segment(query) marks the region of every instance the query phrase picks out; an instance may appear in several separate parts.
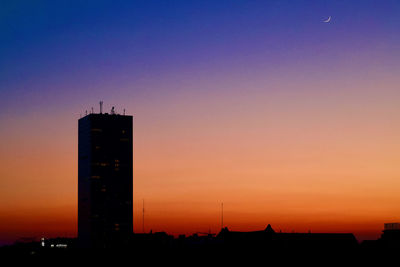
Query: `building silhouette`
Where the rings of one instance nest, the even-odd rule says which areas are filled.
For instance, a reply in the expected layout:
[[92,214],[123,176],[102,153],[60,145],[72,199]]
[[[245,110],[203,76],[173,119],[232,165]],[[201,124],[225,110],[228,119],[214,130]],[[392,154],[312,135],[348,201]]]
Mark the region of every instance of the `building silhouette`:
[[363,250],[369,253],[374,253],[378,252],[380,253],[391,254],[393,253],[397,255],[400,248],[400,223],[385,223],[382,233],[380,238],[376,240],[364,240],[361,245]]
[[275,232],[269,223],[268,226],[263,230],[246,232],[230,231],[227,227],[223,228],[216,238],[221,241],[221,245],[231,250],[239,249],[240,251],[249,250],[292,251],[312,253],[338,252],[342,253],[352,251],[358,246],[358,242],[353,234],[349,233],[289,233]]
[[132,204],[133,194],[132,182],[133,174],[133,136],[132,131],[133,117],[129,116],[116,114],[113,107],[111,113],[89,114],[79,120],[78,141],[78,242],[80,247],[110,247],[121,246],[127,243],[132,233],[133,221],[133,208]]

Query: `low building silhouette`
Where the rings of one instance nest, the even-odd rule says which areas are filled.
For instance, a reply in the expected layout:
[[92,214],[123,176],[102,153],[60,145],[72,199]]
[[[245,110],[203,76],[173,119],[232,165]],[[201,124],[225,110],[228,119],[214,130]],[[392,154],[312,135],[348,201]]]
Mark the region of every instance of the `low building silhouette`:
[[380,238],[376,240],[364,240],[361,244],[362,250],[370,253],[374,252],[383,253],[390,253],[394,252],[397,253],[400,249],[400,223],[385,223],[382,233]]
[[311,251],[327,252],[332,251],[349,251],[354,249],[359,245],[354,235],[350,233],[289,233],[275,232],[269,223],[268,226],[263,230],[257,231],[243,232],[231,231],[227,228],[222,229],[217,237],[225,247],[231,249],[262,250],[267,249],[277,251],[287,250],[296,251],[302,251],[306,250]]
[[394,246],[400,246],[400,223],[385,223],[384,225],[384,229],[380,239],[381,241],[382,242],[393,245]]

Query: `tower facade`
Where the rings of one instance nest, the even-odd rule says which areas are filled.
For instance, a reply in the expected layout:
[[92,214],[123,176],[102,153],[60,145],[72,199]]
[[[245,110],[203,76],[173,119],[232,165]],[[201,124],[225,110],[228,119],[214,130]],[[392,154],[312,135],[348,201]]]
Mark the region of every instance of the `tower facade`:
[[133,220],[133,208],[132,204],[133,196],[133,116],[119,115],[113,112],[109,114],[89,114],[79,120],[78,125],[78,241],[81,247],[111,247],[122,245],[128,241],[132,234]]

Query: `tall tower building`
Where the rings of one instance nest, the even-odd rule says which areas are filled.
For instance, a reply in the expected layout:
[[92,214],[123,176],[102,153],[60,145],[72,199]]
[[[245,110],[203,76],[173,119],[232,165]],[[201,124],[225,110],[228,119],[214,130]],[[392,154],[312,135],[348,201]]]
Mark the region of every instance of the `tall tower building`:
[[112,247],[126,243],[131,238],[133,223],[133,208],[132,204],[133,196],[133,117],[129,116],[116,114],[113,107],[111,113],[89,114],[79,120],[78,125],[78,229],[78,242],[83,247]]

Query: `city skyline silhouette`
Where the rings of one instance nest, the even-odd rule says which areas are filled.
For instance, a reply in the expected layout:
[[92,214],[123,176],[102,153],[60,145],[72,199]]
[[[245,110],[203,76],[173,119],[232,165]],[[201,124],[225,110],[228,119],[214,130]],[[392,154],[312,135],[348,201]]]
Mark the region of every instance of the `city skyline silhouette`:
[[190,236],[196,233],[213,233],[216,237],[226,226],[231,233],[261,231],[270,224],[276,233],[298,233],[353,234],[358,241],[381,239],[384,224],[400,222],[400,188],[398,156],[400,127],[398,101],[399,97],[400,39],[398,34],[400,5],[397,1],[296,1],[238,2],[193,1],[161,3],[157,1],[101,1],[44,2],[39,3],[7,1],[1,4],[0,27],[2,31],[0,89],[2,111],[0,118],[0,246],[11,244],[18,240],[62,238],[76,238],[78,234],[78,119],[100,113],[98,102],[104,100],[103,113],[133,116],[132,205],[132,228],[134,233],[165,233],[178,239],[180,235]]

